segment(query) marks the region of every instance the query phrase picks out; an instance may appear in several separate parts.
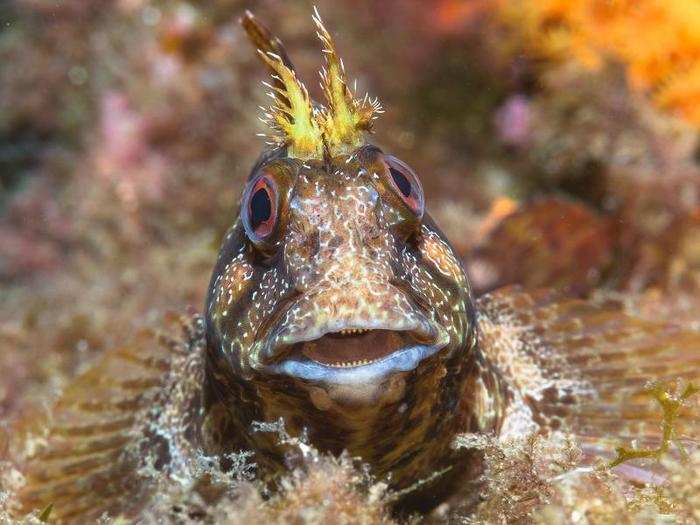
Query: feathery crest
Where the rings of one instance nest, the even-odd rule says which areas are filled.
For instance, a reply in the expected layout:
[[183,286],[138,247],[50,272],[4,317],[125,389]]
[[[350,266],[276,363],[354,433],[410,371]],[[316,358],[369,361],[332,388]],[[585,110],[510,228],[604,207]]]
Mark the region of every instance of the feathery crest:
[[269,90],[268,95],[275,101],[274,105],[264,111],[262,120],[273,129],[272,144],[288,146],[288,156],[305,159],[349,153],[363,144],[363,131],[371,131],[372,121],[383,111],[377,99],[370,99],[367,95],[361,100],[356,99],[346,80],[343,63],[337,54],[334,44],[320,17],[318,10],[314,8],[313,20],[317,27],[317,34],[323,44],[326,66],[321,71],[321,85],[328,107],[313,104],[304,85],[297,77],[293,66],[279,38],[275,37],[247,10],[241,23],[265,64],[270,68],[273,83],[264,83]]
[[371,130],[372,121],[381,110],[378,100],[370,100],[367,95],[361,100],[356,100],[347,82],[343,62],[337,53],[331,36],[325,27],[317,9],[314,7],[313,20],[317,28],[317,35],[323,45],[323,52],[327,66],[321,69],[321,84],[328,106],[321,112],[320,123],[326,140],[329,146],[341,153],[346,153],[361,145],[363,141],[362,132]]
[[273,83],[262,82],[269,90],[268,94],[275,102],[268,110],[264,111],[262,119],[273,131],[272,140],[274,144],[287,146],[289,156],[303,158],[320,157],[324,151],[321,133],[318,121],[306,88],[296,75],[294,68],[285,51],[280,40],[273,35],[247,10],[241,22],[250,39],[257,48],[258,55],[270,69]]

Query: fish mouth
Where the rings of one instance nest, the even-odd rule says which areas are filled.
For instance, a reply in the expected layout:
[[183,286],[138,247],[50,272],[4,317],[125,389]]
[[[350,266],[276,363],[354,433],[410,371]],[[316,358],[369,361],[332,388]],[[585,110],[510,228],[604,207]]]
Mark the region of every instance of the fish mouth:
[[278,359],[267,368],[274,372],[311,381],[346,384],[371,382],[396,372],[405,372],[415,368],[424,360],[434,355],[447,346],[449,338],[444,330],[432,323],[426,320],[413,326],[389,327],[364,327],[360,326],[340,327],[327,331],[316,337],[302,335],[287,341],[283,348],[278,348]]

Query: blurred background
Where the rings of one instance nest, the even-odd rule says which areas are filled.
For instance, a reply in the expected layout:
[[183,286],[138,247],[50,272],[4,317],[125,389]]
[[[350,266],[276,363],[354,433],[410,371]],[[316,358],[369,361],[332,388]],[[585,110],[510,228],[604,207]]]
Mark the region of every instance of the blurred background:
[[[377,122],[373,142],[412,165],[423,181],[430,211],[464,259],[478,294],[514,282],[529,287],[552,286],[580,296],[620,300],[641,317],[665,318],[700,326],[700,166],[700,2],[693,0],[548,0],[316,1],[358,90],[379,97],[387,111]],[[311,94],[318,94],[317,71],[323,60],[311,19],[313,2],[211,0],[199,1],[109,0],[3,1],[0,8],[0,420],[5,424],[40,400],[50,398],[106,348],[124,343],[128,334],[160,325],[168,312],[182,313],[190,305],[199,311],[222,234],[233,221],[243,180],[263,147],[258,106],[268,102],[260,83],[267,76],[236,22],[247,7],[281,36]]]

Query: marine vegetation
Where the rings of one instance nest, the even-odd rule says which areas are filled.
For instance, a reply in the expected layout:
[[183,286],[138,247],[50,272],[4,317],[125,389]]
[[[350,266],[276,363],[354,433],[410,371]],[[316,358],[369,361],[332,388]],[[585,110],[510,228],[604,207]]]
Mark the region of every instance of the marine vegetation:
[[589,0],[573,2],[555,0],[551,1],[527,1],[521,2],[501,2],[502,16],[527,34],[528,43],[546,56],[560,60],[572,58],[593,69],[602,67],[606,59],[611,57],[624,64],[630,84],[636,89],[648,94],[660,107],[673,112],[697,126],[700,125],[700,113],[698,109],[700,98],[700,34],[697,30],[700,20],[700,5],[693,0],[685,0],[670,2],[659,0],[615,0],[611,1]]

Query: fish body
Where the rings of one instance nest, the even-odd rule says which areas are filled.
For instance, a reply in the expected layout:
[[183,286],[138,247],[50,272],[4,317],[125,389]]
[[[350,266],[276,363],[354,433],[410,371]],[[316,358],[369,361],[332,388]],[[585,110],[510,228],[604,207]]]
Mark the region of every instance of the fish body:
[[[623,304],[570,299],[551,292],[505,288],[475,299],[460,259],[427,212],[419,176],[404,162],[364,140],[380,107],[376,101],[354,98],[331,38],[316,13],[315,20],[327,62],[322,77],[326,106],[311,101],[280,41],[247,12],[242,23],[272,74],[269,90],[276,103],[265,114],[273,129],[270,146],[252,169],[241,196],[237,217],[225,236],[211,279],[203,315],[185,323],[185,338],[158,345],[140,341],[106,353],[101,363],[76,380],[53,409],[53,421],[42,430],[41,445],[22,460],[25,485],[17,493],[17,514],[52,506],[55,520],[75,523],[107,513],[134,516],[159,489],[140,474],[147,467],[179,481],[186,478],[198,450],[225,463],[232,453],[253,450],[259,471],[270,478],[290,465],[289,451],[275,433],[259,431],[265,424],[282,421],[287,435],[302,436],[321,451],[337,454],[346,451],[368,465],[376,479],[386,481],[408,507],[428,508],[445,498],[456,484],[480,479],[481,451],[453,446],[456,435],[469,433],[506,439],[559,430],[575,433],[591,454],[612,450],[610,438],[633,437],[654,442],[658,416],[642,394],[648,379],[697,381],[700,377],[700,333],[665,322],[642,321],[627,314]],[[686,409],[678,435],[696,435],[700,429],[697,404]]]
[[219,454],[245,447],[258,451],[260,463],[272,467],[284,465],[284,451],[272,435],[251,431],[252,423],[282,420],[291,435],[307,434],[311,443],[321,450],[338,454],[345,450],[369,463],[376,477],[391,477],[393,487],[402,490],[455,460],[449,445],[457,431],[494,431],[500,415],[497,409],[489,419],[473,411],[484,405],[473,398],[480,392],[470,386],[489,373],[478,349],[474,302],[466,273],[453,248],[425,211],[425,199],[418,175],[405,163],[363,139],[379,104],[356,100],[350,90],[332,40],[316,12],[314,17],[327,61],[322,77],[326,106],[311,102],[280,42],[248,12],[242,23],[272,73],[271,95],[278,102],[267,113],[276,133],[271,146],[252,170],[242,195],[238,220],[227,233],[211,280],[206,307],[207,343],[207,410],[212,414],[211,427],[225,428],[210,445]]
[[373,146],[365,145],[352,153],[324,161],[289,159],[279,153],[258,164],[251,175],[248,188],[255,188],[261,176],[276,180],[276,191],[281,192],[277,237],[262,254],[246,234],[242,219],[227,234],[210,285],[207,314],[207,393],[210,413],[228,420],[229,435],[219,435],[216,452],[231,452],[237,447],[257,450],[262,456],[258,461],[282,464],[284,455],[274,436],[251,431],[251,422],[270,422],[282,418],[290,435],[306,434],[317,448],[337,454],[345,450],[373,465],[375,474],[383,478],[390,473],[397,489],[413,483],[450,457],[450,444],[456,432],[493,430],[498,416],[487,422],[472,410],[479,405],[470,386],[484,374],[477,345],[474,304],[465,272],[445,237],[427,215],[417,216],[398,196],[390,172],[395,161]]

